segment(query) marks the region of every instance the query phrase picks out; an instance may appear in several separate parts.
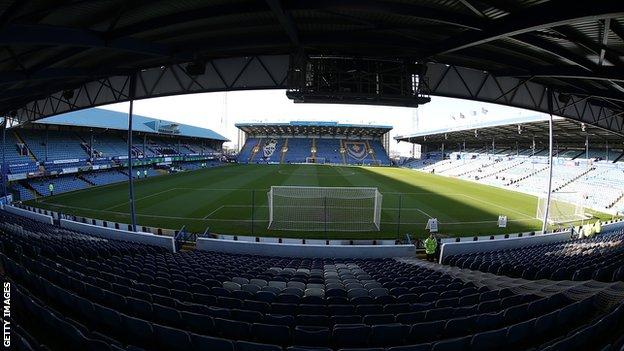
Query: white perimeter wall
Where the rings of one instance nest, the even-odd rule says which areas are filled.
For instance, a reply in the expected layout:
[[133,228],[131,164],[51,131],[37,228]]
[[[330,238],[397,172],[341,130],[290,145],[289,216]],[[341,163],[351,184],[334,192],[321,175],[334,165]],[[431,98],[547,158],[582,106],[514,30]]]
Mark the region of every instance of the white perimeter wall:
[[38,221],[44,223],[52,225],[54,223],[52,216],[37,213],[33,212],[23,209],[8,205],[4,205],[3,207],[7,212]]
[[123,230],[104,227],[62,219],[60,221],[61,227],[81,232],[87,233],[92,235],[109,239],[121,240],[134,242],[157,246],[164,247],[174,252],[174,238],[172,237],[156,235],[148,233],[135,232]]
[[196,246],[197,250],[214,251],[235,254],[249,254],[269,256],[300,257],[312,258],[316,257],[321,258],[381,258],[415,256],[415,247],[412,245],[324,245],[285,243],[265,242],[240,241],[206,238],[198,238]]

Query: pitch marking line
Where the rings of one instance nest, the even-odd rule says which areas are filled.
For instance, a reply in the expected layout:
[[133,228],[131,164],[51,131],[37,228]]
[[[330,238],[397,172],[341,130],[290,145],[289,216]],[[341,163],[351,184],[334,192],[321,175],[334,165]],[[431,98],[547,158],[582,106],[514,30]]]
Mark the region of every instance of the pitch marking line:
[[[170,188],[162,191],[151,194],[146,196],[140,197],[135,199],[135,203],[139,201],[166,193],[170,191],[176,190],[176,188]],[[129,202],[125,202],[105,208],[104,211],[107,211],[124,205],[128,203]]]
[[211,212],[207,215],[202,218],[203,219],[207,219],[212,215],[222,209],[225,205],[221,205],[221,206],[217,208]]

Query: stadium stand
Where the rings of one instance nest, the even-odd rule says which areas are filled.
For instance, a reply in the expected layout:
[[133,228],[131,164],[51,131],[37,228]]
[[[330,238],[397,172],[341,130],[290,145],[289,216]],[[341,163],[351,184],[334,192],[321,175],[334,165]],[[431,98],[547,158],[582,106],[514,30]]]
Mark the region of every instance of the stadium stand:
[[[533,117],[527,121],[514,119],[483,123],[466,128],[418,133],[410,136],[400,136],[395,139],[420,144],[423,151],[421,158],[408,160],[403,166],[427,172],[465,179],[543,197],[548,183],[549,172],[547,140],[548,132],[548,123],[541,118]],[[576,133],[580,127],[576,122],[557,118],[554,123],[555,134],[567,136],[555,140],[557,147],[553,152],[553,175],[552,190],[558,200],[581,205],[586,208],[615,215],[624,211],[624,160],[620,157],[624,151],[618,145],[618,137],[612,133],[593,127],[586,127],[587,136]],[[495,149],[492,145],[477,147],[484,140],[499,140]],[[595,138],[600,138],[601,142],[596,145],[591,144],[590,134]],[[531,130],[530,135],[518,134],[518,130]],[[441,149],[443,144],[457,146],[444,148],[444,158]],[[479,140],[475,139],[475,133],[479,134]],[[605,187],[612,191],[605,192]]]
[[429,269],[391,259],[360,259],[356,260],[308,259],[232,255],[215,252],[191,252],[171,253],[159,248],[111,240],[104,240],[0,212],[2,263],[6,276],[12,280],[16,306],[23,312],[15,318],[26,340],[55,349],[78,350],[92,349],[115,350],[131,345],[147,350],[182,350],[193,349],[230,350],[296,350],[319,346],[324,350],[353,348],[391,350],[497,350],[502,344],[511,351],[541,346],[557,349],[556,345],[575,343],[578,348],[612,343],[621,330],[624,313],[623,305],[606,307],[594,296],[575,301],[561,293],[548,296],[514,293],[511,289],[493,290]]
[[[5,155],[9,183],[7,188],[14,196],[14,200],[28,200],[50,194],[48,186],[53,185],[55,194],[127,180],[127,159],[126,128],[127,118],[125,114],[107,110],[93,109],[53,117],[25,126],[11,128],[6,132]],[[214,165],[221,155],[221,145],[226,139],[210,130],[184,125],[174,124],[141,116],[136,116],[134,156],[140,158],[133,161],[144,178],[144,170],[149,177],[161,174],[154,169],[154,165],[174,166],[180,169],[195,169],[203,167],[178,167],[186,162],[199,162],[199,164]]]
[[[296,102],[371,104],[415,108],[431,101],[430,96],[460,98],[559,115],[555,128],[557,163],[578,169],[557,170],[556,193],[582,193],[586,202],[616,214],[624,193],[617,185],[623,150],[622,47],[624,40],[622,3],[617,1],[506,0],[414,1],[171,1],[44,1],[6,0],[0,8],[4,33],[0,103],[4,127],[11,125],[3,151],[3,174],[15,184],[15,194],[39,192],[29,183],[43,177],[73,187],[86,180],[82,173],[132,165],[132,154],[140,159],[137,166],[183,168],[186,162],[209,162],[221,150],[222,136],[178,130],[178,124],[137,117],[136,141],[125,160],[123,122],[113,127],[84,108],[171,95],[257,89],[286,89],[286,96]],[[393,260],[279,258],[192,251],[174,252],[135,243],[102,239],[0,213],[0,276],[12,285],[10,306],[15,312],[7,324],[8,306],[4,305],[3,326],[19,350],[159,350],[289,351],[604,350],[622,350],[624,321],[621,282],[529,280],[423,262],[413,257]],[[516,122],[490,129],[469,125],[477,109],[453,115],[452,130],[397,139],[411,142],[426,141],[424,151],[440,151],[440,163],[410,162],[415,168],[476,181],[502,180],[496,185],[527,192],[542,188],[548,149],[543,126]],[[388,134],[359,126],[347,126],[340,136],[327,132],[337,127],[314,123],[298,123],[298,133],[310,138],[303,162],[317,162],[317,140],[339,141],[339,148],[329,147],[327,162],[358,164],[384,164],[375,142],[388,151]],[[42,118],[74,110],[73,121],[87,115],[92,124],[70,122],[50,128],[68,143],[57,151],[41,150],[40,138],[26,139],[19,134]],[[268,139],[281,136],[287,149],[291,134],[263,135],[250,126],[244,137],[257,142],[239,162],[278,162],[264,152]],[[605,234],[573,243],[594,246],[599,258],[586,261],[594,273],[606,268],[599,259],[612,256]],[[90,128],[109,134],[112,146],[96,150]],[[471,159],[466,163],[453,162],[450,146]],[[583,254],[564,244],[565,253],[584,261]],[[76,139],[87,157],[52,159],[77,155]],[[584,192],[598,189],[593,200]],[[594,183],[591,175],[607,176]],[[283,152],[279,162],[290,162]]]
[[238,159],[238,163],[316,163],[339,164],[379,165],[387,166],[392,164],[387,152],[391,127],[384,126],[340,124],[336,122],[302,122],[294,121],[287,123],[246,123],[238,124],[240,139],[242,146]]

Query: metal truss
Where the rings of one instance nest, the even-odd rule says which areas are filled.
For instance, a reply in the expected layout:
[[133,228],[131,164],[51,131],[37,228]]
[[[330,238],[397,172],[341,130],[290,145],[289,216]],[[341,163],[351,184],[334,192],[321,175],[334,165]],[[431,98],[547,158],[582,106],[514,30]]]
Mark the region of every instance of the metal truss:
[[[137,73],[137,80],[135,98],[140,99],[194,93],[259,89],[286,89],[289,55],[268,55],[219,59],[207,61],[205,74],[190,76],[185,69],[185,65],[178,64],[143,70]],[[525,77],[497,76],[485,71],[438,63],[428,63],[427,77],[431,95],[458,98],[493,103],[548,113],[547,95],[549,90],[545,85],[532,81],[533,76]],[[130,75],[119,75],[89,82],[74,89],[72,94],[60,91],[38,100],[28,103],[25,107],[18,109],[15,117],[21,122],[32,121],[57,114],[129,100],[129,87]],[[624,112],[619,106],[620,101],[611,96],[602,96],[564,93],[554,90],[554,114],[612,131],[624,135]]]
[[[507,76],[495,76],[488,72],[458,66],[435,63],[429,63],[428,76],[431,95],[466,99],[522,108],[545,113],[549,113],[547,100],[548,88],[544,85],[531,81],[532,77],[518,78]],[[613,97],[578,94],[567,94],[554,90],[554,114],[615,132],[624,135],[623,111],[617,105],[612,102]]]
[[[135,100],[175,95],[209,92],[260,89],[286,89],[286,80],[289,56],[285,55],[275,55],[273,56],[254,56],[211,60],[206,63],[205,73],[197,76],[190,75],[185,68],[185,64],[178,64],[143,70],[136,73],[136,83]],[[29,103],[16,111],[15,118],[22,123],[28,121],[33,121],[50,116],[77,110],[128,101],[130,96],[129,88],[131,75],[118,75],[89,82],[81,85],[72,90],[68,95],[67,90],[59,91],[44,98]]]

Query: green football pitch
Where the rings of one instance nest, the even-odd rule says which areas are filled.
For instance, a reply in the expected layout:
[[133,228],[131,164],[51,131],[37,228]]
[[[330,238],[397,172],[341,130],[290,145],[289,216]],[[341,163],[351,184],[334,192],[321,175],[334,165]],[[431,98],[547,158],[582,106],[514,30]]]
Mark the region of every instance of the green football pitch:
[[[465,236],[533,231],[541,228],[541,222],[535,218],[537,197],[476,183],[398,168],[314,165],[229,165],[220,167],[151,178],[135,181],[136,214],[138,225],[175,229],[185,226],[189,231],[203,233],[207,228],[214,233],[289,237],[362,239],[403,238],[406,233],[421,237],[426,234],[425,226],[429,218],[438,218],[440,233],[452,236]],[[272,185],[344,187],[354,186],[377,187],[383,195],[380,232],[315,232],[279,231],[267,229],[268,219],[267,192]],[[124,223],[130,223],[127,183],[125,182],[51,196],[27,204],[69,214]],[[497,228],[498,215],[508,216],[507,229]]]

